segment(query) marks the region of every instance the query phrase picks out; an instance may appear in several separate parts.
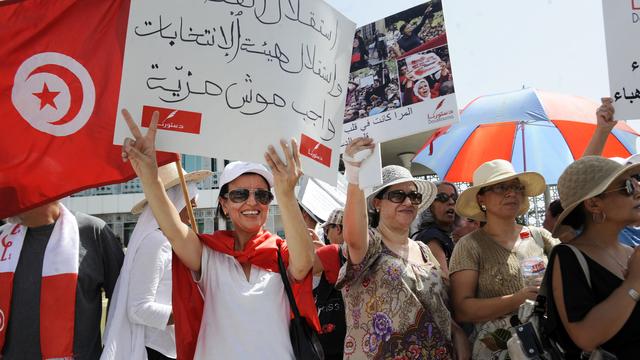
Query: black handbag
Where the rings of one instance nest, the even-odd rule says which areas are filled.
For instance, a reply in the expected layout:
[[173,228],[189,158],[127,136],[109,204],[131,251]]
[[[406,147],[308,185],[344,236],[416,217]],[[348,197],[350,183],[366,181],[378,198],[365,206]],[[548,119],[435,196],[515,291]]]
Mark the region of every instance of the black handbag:
[[324,353],[316,331],[307,323],[305,319],[301,317],[289,282],[287,272],[282,259],[280,249],[278,246],[278,259],[279,271],[294,317],[291,321],[289,330],[290,334],[290,338],[294,354],[297,360],[324,360]]

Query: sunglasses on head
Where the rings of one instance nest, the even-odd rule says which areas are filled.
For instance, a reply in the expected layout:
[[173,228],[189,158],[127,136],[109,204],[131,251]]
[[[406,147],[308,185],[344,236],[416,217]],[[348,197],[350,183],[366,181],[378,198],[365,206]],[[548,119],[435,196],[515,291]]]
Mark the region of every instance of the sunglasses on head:
[[234,203],[241,203],[247,201],[251,193],[253,193],[255,200],[259,203],[263,205],[268,205],[274,199],[274,195],[268,190],[260,189],[255,189],[253,190],[241,188],[242,189],[235,189],[230,191],[223,196],[225,197]]
[[450,199],[452,199],[454,203],[457,202],[458,196],[457,194],[450,194],[442,192],[441,192],[437,194],[434,200],[444,203],[449,202]]
[[629,178],[625,180],[624,185],[623,187],[618,188],[609,190],[602,193],[603,194],[620,191],[624,191],[624,195],[628,196],[632,196],[635,192],[638,186],[637,183],[640,182],[640,174],[634,174],[629,177]]
[[420,205],[422,202],[422,194],[415,191],[411,191],[407,193],[402,190],[395,190],[387,192],[383,197],[394,203],[403,203],[407,197],[408,197],[412,205]]
[[507,193],[509,191],[513,191],[514,193],[521,194],[525,192],[525,186],[519,183],[501,183],[499,184],[493,185],[485,188],[485,192],[488,191],[493,192],[500,195]]

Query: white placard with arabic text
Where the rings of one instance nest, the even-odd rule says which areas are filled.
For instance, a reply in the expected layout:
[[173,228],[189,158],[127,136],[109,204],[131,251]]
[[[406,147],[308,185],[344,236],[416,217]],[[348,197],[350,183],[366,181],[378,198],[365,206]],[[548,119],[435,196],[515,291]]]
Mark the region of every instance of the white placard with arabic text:
[[[338,165],[346,89],[355,24],[320,0],[269,1],[265,0],[138,0],[131,3],[119,107],[127,108],[146,128],[154,111],[161,113],[156,147],[161,150],[231,159],[264,162],[263,155],[269,144],[277,144],[279,139],[294,137],[300,146],[305,173],[335,184]],[[130,133],[121,117],[116,124],[114,143],[121,144]]]
[[640,36],[640,0],[603,0],[603,9],[610,89],[610,94],[614,101],[615,119],[627,120],[640,118],[640,49],[637,45],[637,40]]

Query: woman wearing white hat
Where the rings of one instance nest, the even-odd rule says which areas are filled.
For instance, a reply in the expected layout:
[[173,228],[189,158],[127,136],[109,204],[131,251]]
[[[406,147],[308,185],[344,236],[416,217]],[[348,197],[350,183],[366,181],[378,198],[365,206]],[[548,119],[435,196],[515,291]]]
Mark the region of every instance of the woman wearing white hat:
[[[311,285],[311,269],[314,257],[313,247],[294,194],[294,189],[302,173],[297,144],[292,140],[290,145],[282,140],[281,145],[286,156],[285,164],[270,145],[265,158],[274,175],[259,163],[233,162],[227,165],[221,175],[219,205],[223,213],[233,224],[233,231],[217,231],[210,235],[198,235],[182,222],[159,182],[155,157],[155,136],[158,118],[158,112],[153,114],[149,131],[143,136],[128,112],[124,110],[123,115],[136,141],[128,139],[123,146],[123,157],[130,162],[140,178],[147,199],[161,229],[168,239],[175,254],[173,266],[173,310],[176,323],[177,356],[181,359],[294,359],[294,350],[289,333],[290,307],[278,266],[280,254],[292,283],[293,291],[300,314],[314,329],[319,330],[319,322],[313,299]],[[287,240],[271,234],[264,227],[273,195],[269,190],[274,186]]]
[[[129,241],[125,259],[114,292],[108,315],[104,338],[104,348],[101,360],[156,359],[176,359],[176,350],[171,301],[171,266],[172,254],[170,244],[160,229],[145,198],[132,207],[131,213],[140,216]],[[184,223],[189,224],[185,199],[179,185],[179,177],[175,162],[159,167],[158,175],[174,207],[180,210],[180,218]],[[196,183],[212,175],[211,171],[202,170],[184,174],[191,200],[190,206],[194,206],[197,195]]]
[[[473,174],[473,186],[462,192],[456,205],[456,212],[461,216],[486,222],[485,226],[465,236],[456,244],[450,262],[451,293],[455,319],[461,322],[474,323],[475,331],[472,335],[474,359],[489,359],[498,358],[506,352],[506,341],[510,335],[508,330],[511,326],[509,319],[526,299],[535,300],[547,261],[547,255],[557,242],[546,229],[523,226],[516,223],[516,217],[526,213],[529,207],[528,196],[540,195],[545,189],[544,177],[534,172],[516,173],[510,163],[504,160],[494,160],[482,164]],[[505,342],[495,341],[506,336]]]
[[[447,296],[437,261],[425,244],[411,240],[408,236],[410,227],[418,212],[432,202],[436,193],[436,186],[429,181],[413,178],[407,169],[399,166],[388,166],[382,169],[383,184],[375,188],[367,198],[358,185],[358,167],[365,156],[356,155],[363,150],[368,151],[374,146],[371,139],[359,138],[352,141],[347,147],[344,155],[347,178],[349,182],[343,224],[348,261],[341,271],[337,286],[342,289],[346,308],[347,330],[344,349],[345,359],[399,358],[404,357],[427,359],[452,359],[455,351],[459,358],[468,358],[468,344],[464,355],[466,337],[460,328],[453,324],[447,305]],[[367,219],[367,209],[376,213],[376,218],[370,228]],[[461,340],[455,350],[452,335],[456,341]]]
[[550,270],[552,275],[550,284],[552,301],[547,301],[548,316],[555,322],[557,329],[552,336],[567,352],[566,359],[578,359],[582,351],[590,351],[599,348],[616,355],[618,359],[637,359],[640,353],[640,266],[640,248],[635,250],[618,242],[618,233],[627,225],[640,222],[640,164],[623,165],[609,159],[596,156],[586,156],[569,165],[558,179],[558,190],[564,210],[559,216],[554,229],[554,235],[563,226],[570,226],[581,233],[570,243],[574,248],[562,245],[556,247],[551,256]]

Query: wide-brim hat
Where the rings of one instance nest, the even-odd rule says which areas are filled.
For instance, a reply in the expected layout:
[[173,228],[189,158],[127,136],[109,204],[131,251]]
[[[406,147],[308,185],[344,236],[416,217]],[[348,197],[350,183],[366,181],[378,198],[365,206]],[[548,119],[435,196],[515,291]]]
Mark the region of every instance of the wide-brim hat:
[[637,163],[624,165],[613,160],[598,156],[586,156],[570,164],[563,172],[559,178],[557,186],[561,204],[564,210],[558,217],[552,233],[556,237],[566,217],[579,205],[587,199],[595,197],[603,192],[623,173],[631,169],[640,169],[640,163]]
[[426,180],[414,178],[408,169],[395,165],[384,166],[382,170],[382,184],[373,188],[372,192],[367,197],[367,202],[369,211],[374,213],[375,209],[373,201],[378,194],[379,193],[386,188],[396,184],[407,182],[413,182],[417,188],[417,192],[422,193],[422,201],[418,209],[419,211],[431,204],[435,198],[437,190],[435,184]]
[[254,173],[259,175],[263,177],[268,183],[269,187],[273,187],[274,182],[272,173],[263,165],[258,163],[247,162],[241,161],[235,161],[227,164],[224,169],[221,175],[219,182],[219,187],[221,188],[225,185],[231,182],[240,176],[247,173]]
[[[481,209],[477,200],[477,195],[481,188],[508,181],[514,179],[518,179],[525,188],[524,194],[529,197],[540,195],[545,191],[546,185],[544,177],[540,174],[536,172],[526,172],[516,173],[511,163],[505,160],[499,159],[483,163],[474,171],[473,178],[473,185],[462,192],[457,200],[455,210],[460,216],[470,218],[477,221],[486,221],[486,214]],[[517,215],[521,215],[527,212],[529,207],[529,203],[526,199],[522,203]]]
[[[162,183],[165,190],[167,190],[179,184],[180,180],[176,163],[170,163],[158,168],[158,176]],[[198,182],[212,175],[213,172],[206,170],[200,170],[189,173],[183,170],[185,182]],[[145,198],[132,207],[131,212],[133,214],[138,214],[142,212],[147,203],[147,199]]]

